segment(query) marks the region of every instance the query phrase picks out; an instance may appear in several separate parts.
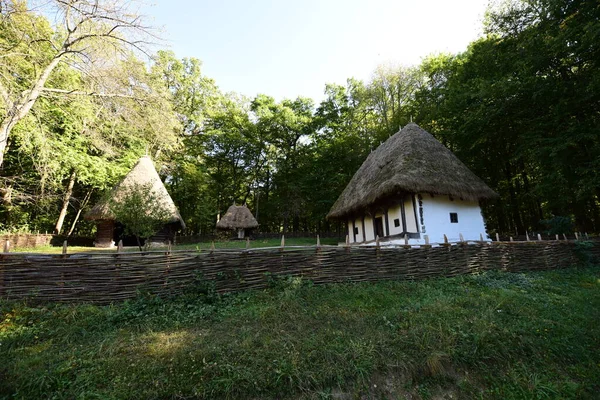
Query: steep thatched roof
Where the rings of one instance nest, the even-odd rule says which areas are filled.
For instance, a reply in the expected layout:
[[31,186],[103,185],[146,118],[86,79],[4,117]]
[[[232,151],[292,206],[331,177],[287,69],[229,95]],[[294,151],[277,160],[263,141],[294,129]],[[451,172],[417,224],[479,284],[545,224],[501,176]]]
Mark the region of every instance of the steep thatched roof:
[[258,223],[250,211],[245,205],[241,206],[232,205],[228,209],[224,216],[217,222],[216,226],[220,229],[247,229],[254,228],[258,227]]
[[110,210],[109,205],[109,200],[119,201],[130,187],[137,185],[151,185],[151,189],[163,203],[167,207],[171,210],[172,217],[169,222],[179,222],[183,230],[185,225],[173,201],[162,182],[157,172],[151,159],[147,156],[142,156],[129,173],[124,177],[122,181],[113,188],[109,196],[96,204],[90,211],[85,214],[84,218],[90,220],[111,220],[115,218]]
[[340,218],[358,211],[378,201],[402,192],[448,195],[469,200],[482,200],[497,197],[497,194],[463,164],[457,157],[430,134],[412,122],[391,137],[368,156],[331,209],[327,218]]

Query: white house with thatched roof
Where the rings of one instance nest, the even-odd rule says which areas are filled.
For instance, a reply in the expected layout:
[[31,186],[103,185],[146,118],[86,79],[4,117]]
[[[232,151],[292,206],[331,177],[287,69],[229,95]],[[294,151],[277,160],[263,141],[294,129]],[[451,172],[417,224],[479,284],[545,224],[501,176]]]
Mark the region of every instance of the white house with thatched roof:
[[128,174],[124,177],[122,181],[113,188],[108,197],[104,198],[93,207],[83,218],[97,222],[97,230],[95,242],[95,247],[112,247],[115,243],[115,226],[117,222],[114,215],[111,211],[109,205],[109,201],[118,201],[125,196],[126,192],[135,187],[148,187],[170,212],[171,216],[170,220],[165,224],[161,230],[147,240],[153,243],[165,243],[168,241],[172,242],[177,231],[181,229],[185,229],[185,224],[179,213],[177,208],[161,180],[149,156],[142,156]]
[[497,194],[472,172],[448,149],[427,132],[412,122],[392,136],[369,155],[333,206],[326,218],[346,221],[349,243],[373,243],[377,237],[388,243],[403,243],[406,236],[411,244],[422,244],[427,234],[431,243],[442,243],[446,234],[449,241],[458,241],[461,236],[466,240],[479,240],[481,235],[487,237],[479,201],[495,198]]
[[238,206],[234,204],[228,208],[228,209],[224,216],[217,221],[216,228],[224,230],[232,230],[237,231],[237,235],[238,239],[243,239],[246,235],[246,231],[258,227],[258,223],[246,205]]

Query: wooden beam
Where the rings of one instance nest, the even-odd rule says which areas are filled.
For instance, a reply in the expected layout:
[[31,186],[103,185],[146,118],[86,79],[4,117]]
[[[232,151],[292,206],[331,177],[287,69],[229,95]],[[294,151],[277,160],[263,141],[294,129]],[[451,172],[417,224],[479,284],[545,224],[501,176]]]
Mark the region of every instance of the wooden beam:
[[389,224],[388,213],[388,209],[386,208],[384,212],[385,224],[385,232],[384,236],[389,236],[390,234]]
[[411,194],[411,196],[413,207],[414,214],[415,218],[415,222],[417,230],[417,234],[421,232],[421,229],[420,224],[421,226],[420,220],[418,216],[417,209],[417,204],[415,198],[415,194]]
[[406,233],[408,232],[407,227],[406,220],[405,207],[404,202],[405,204],[404,197],[405,196],[403,196],[400,203],[401,209],[401,219],[403,232]]
[[366,237],[365,224],[365,220],[364,213],[361,219],[362,229],[363,242],[366,242]]

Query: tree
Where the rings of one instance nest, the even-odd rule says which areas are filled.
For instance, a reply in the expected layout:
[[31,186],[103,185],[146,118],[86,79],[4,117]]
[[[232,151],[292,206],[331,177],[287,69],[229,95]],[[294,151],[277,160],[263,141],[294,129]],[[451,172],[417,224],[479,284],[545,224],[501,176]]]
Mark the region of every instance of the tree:
[[115,220],[124,225],[126,233],[135,236],[138,244],[139,250],[142,251],[141,243],[141,239],[147,239],[160,230],[162,226],[172,218],[172,211],[159,195],[152,189],[153,185],[149,184],[133,184],[127,187],[123,195],[116,199],[112,199],[109,203],[110,211],[114,214]]
[[[11,130],[28,115],[34,105],[43,94],[81,95],[132,98],[131,85],[117,86],[118,92],[109,91],[102,78],[102,74],[96,74],[98,67],[113,63],[133,49],[143,52],[150,31],[137,14],[128,8],[128,3],[120,0],[62,0],[40,1],[35,8],[35,12],[27,8],[27,2],[20,0],[0,0],[0,51],[3,55],[0,65],[0,96],[4,110],[0,117],[0,166],[2,166]],[[50,78],[61,64],[70,65],[92,78],[89,86],[84,90],[67,85],[63,87],[48,85]],[[53,15],[58,24],[55,32],[43,15]]]

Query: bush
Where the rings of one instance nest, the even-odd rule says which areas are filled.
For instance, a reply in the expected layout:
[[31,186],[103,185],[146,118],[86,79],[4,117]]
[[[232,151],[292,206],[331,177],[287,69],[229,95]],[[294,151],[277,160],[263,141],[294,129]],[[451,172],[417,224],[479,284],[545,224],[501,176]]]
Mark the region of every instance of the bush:
[[552,218],[547,220],[543,220],[539,222],[547,229],[547,235],[553,235],[560,234],[558,235],[567,234],[571,234],[573,231],[573,221],[571,217],[563,216],[555,216]]

